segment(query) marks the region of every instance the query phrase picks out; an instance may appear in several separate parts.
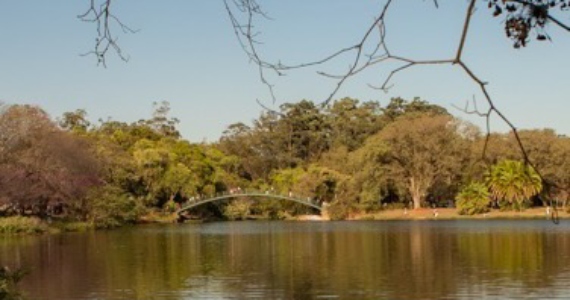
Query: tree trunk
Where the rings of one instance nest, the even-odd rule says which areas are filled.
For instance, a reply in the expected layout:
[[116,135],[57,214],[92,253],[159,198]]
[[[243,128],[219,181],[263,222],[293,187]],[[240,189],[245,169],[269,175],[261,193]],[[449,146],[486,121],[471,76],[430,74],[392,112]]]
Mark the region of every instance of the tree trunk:
[[420,190],[419,184],[416,182],[414,178],[410,178],[410,185],[409,189],[411,197],[412,197],[413,205],[413,209],[417,209],[421,208],[422,196]]

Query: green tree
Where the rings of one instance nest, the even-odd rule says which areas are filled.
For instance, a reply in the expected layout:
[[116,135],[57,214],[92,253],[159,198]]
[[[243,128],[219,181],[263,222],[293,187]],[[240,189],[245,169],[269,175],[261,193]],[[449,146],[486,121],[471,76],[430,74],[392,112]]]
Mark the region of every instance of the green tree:
[[420,208],[425,201],[429,190],[437,182],[451,183],[455,178],[454,174],[460,174],[468,158],[468,148],[458,129],[459,122],[446,115],[412,115],[412,116],[400,118],[385,128],[379,133],[377,138],[389,148],[384,158],[386,175],[392,178],[396,183],[407,190],[415,209]]
[[350,152],[360,147],[368,137],[379,131],[382,125],[381,120],[381,114],[379,102],[365,102],[361,104],[357,99],[347,97],[334,102],[326,108],[326,116],[330,125],[330,131],[331,147],[345,146]]
[[105,185],[90,191],[87,197],[88,201],[88,220],[97,228],[111,228],[121,226],[130,223],[135,223],[145,211],[144,207],[141,201],[117,187],[110,185]]
[[363,147],[351,153],[349,157],[349,165],[346,170],[350,170],[350,178],[346,183],[346,196],[354,199],[344,199],[355,202],[363,209],[368,210],[379,206],[381,199],[387,195],[391,182],[390,178],[391,176],[387,170],[387,165],[390,147],[379,134],[367,139]]
[[[570,193],[570,173],[568,172],[570,165],[570,138],[556,134],[554,130],[548,129],[523,130],[519,134],[528,156],[534,167],[539,170],[543,180],[543,186],[545,194],[549,199],[556,199],[565,204]],[[514,138],[510,135],[513,144],[515,143]],[[550,205],[552,203],[542,203]]]
[[472,182],[463,188],[458,194],[456,198],[456,204],[459,214],[466,215],[471,215],[484,213],[489,211],[490,195],[487,186],[481,183],[476,182]]
[[176,139],[180,138],[180,134],[176,127],[180,121],[177,118],[169,117],[170,110],[170,103],[167,101],[163,101],[159,102],[154,102],[153,104],[154,110],[152,114],[152,118],[147,120],[141,120],[137,123],[147,125],[154,131],[160,135],[164,137],[168,137]]
[[486,177],[487,184],[491,192],[492,197],[501,203],[503,207],[510,205],[519,210],[523,209],[525,204],[531,197],[537,195],[542,189],[542,181],[540,177],[532,167],[520,161],[508,160],[504,160],[493,166],[492,166]]
[[399,97],[390,99],[390,101],[382,110],[384,122],[391,122],[395,121],[399,117],[405,115],[421,114],[436,115],[449,115],[446,109],[440,106],[432,104],[424,100],[422,100],[418,97],[415,97],[411,102]]
[[325,116],[317,106],[311,101],[303,100],[296,103],[286,103],[280,106],[282,117],[280,122],[288,134],[287,148],[292,160],[293,166],[306,164],[308,162],[318,160],[323,153],[329,149],[330,142],[328,138],[329,131],[329,125]]
[[228,155],[237,156],[240,160],[240,168],[243,172],[242,176],[253,181],[258,180],[268,180],[273,169],[286,168],[294,164],[290,144],[290,130],[281,122],[278,114],[274,112],[263,112],[258,119],[254,120],[254,124],[250,127],[242,123],[238,123],[230,125],[221,138],[219,144],[220,149]]
[[181,163],[176,163],[170,165],[167,169],[162,179],[162,186],[165,191],[169,196],[169,201],[173,201],[177,195],[187,198],[191,196],[196,194],[197,190],[196,185],[198,182],[196,176],[188,167]]
[[62,129],[77,132],[83,133],[87,132],[91,124],[87,119],[87,112],[83,109],[78,109],[73,112],[65,112],[62,117],[58,120],[58,124]]

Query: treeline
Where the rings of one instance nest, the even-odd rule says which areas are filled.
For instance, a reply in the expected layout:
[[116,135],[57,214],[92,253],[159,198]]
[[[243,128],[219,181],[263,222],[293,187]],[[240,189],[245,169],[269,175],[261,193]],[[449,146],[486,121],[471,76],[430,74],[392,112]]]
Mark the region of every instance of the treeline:
[[168,102],[155,105],[155,110],[151,118],[129,123],[110,120],[101,121],[97,124],[90,124],[83,109],[66,113],[55,122],[41,108],[27,105],[15,105],[5,106],[0,114],[0,211],[5,215],[32,215],[45,218],[58,216],[73,220],[89,222],[99,227],[111,227],[136,221],[154,210],[173,209],[180,203],[197,194],[210,194],[240,180],[233,170],[238,160],[224,154],[213,145],[193,144],[181,139],[176,127],[178,120],[169,117]]
[[[522,209],[531,205],[544,205],[552,199],[565,207],[570,190],[570,139],[547,129],[520,132],[521,140],[531,160],[546,180],[546,185],[534,170],[524,163],[519,146],[512,134],[486,134],[474,126],[451,116],[444,108],[419,99],[408,101],[395,97],[387,105],[344,98],[323,107],[307,100],[283,104],[278,111],[265,111],[251,124],[231,124],[218,142],[194,144],[182,139],[177,129],[178,120],[169,116],[169,105],[165,102],[156,104],[151,118],[129,123],[101,119],[98,124],[90,124],[85,111],[67,112],[55,122],[41,108],[25,105],[5,105],[0,112],[0,212],[6,215],[35,215],[41,217],[63,216],[93,223],[100,227],[108,227],[136,221],[154,211],[172,211],[188,200],[241,188],[264,190],[302,195],[320,203],[327,202],[331,218],[342,219],[353,213],[368,212],[389,207],[405,207],[458,206],[461,213],[480,213],[493,206],[504,209]],[[311,211],[302,205],[280,201],[255,201],[240,199],[231,202],[205,205],[191,212],[202,217],[248,218],[253,215],[269,218],[282,218]]]
[[394,97],[384,108],[377,102],[361,102],[355,99],[343,98],[323,108],[307,100],[282,105],[279,111],[263,113],[251,126],[241,123],[231,125],[220,140],[219,147],[226,153],[240,158],[241,173],[250,181],[286,183],[287,188],[331,203],[330,211],[332,218],[343,218],[352,212],[367,212],[388,207],[406,207],[410,208],[452,206],[458,204],[460,213],[480,213],[491,207],[506,209],[523,209],[531,205],[545,205],[554,199],[563,207],[567,204],[570,188],[570,139],[556,134],[553,130],[526,130],[518,133],[530,159],[546,181],[544,185],[536,171],[525,164],[517,141],[512,134],[487,134],[473,125],[453,117],[443,108],[417,98],[410,101]]

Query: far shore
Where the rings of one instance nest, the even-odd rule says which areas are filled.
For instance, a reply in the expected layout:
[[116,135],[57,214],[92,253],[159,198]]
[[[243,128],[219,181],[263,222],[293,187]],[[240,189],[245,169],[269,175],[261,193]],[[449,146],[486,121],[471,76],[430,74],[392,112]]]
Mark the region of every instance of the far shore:
[[[347,220],[433,220],[478,219],[482,220],[489,219],[551,219],[552,216],[547,214],[546,208],[530,208],[523,211],[508,211],[492,210],[485,214],[469,215],[459,215],[456,208],[440,208],[432,209],[426,208],[416,209],[417,210],[390,209],[377,212],[350,215]],[[295,219],[302,221],[326,221],[327,219],[317,215],[301,215]],[[570,214],[559,208],[556,212],[559,219],[570,219]],[[554,210],[550,210],[551,215],[552,214]]]
[[[435,209],[424,208],[415,210],[395,209],[389,209],[377,212],[369,213],[350,214],[346,221],[374,221],[407,220],[411,221],[422,220],[481,220],[516,219],[523,220],[528,219],[551,221],[553,212],[557,219],[570,219],[570,214],[565,210],[559,209],[556,211],[550,210],[551,215],[547,215],[547,208],[530,208],[523,211],[508,211],[492,210],[487,213],[474,215],[459,215],[456,208],[439,208]],[[58,222],[48,223],[35,217],[9,217],[8,219],[0,218],[0,236],[8,234],[30,234],[53,233],[80,231],[84,231],[96,229],[92,224],[85,222]],[[177,218],[176,213],[168,214],[152,213],[143,217],[137,222],[138,224],[159,223],[175,223]],[[329,221],[328,216],[324,215],[305,215],[291,216],[285,220],[294,221]],[[247,220],[259,220],[264,218],[258,218],[252,216]],[[187,222],[205,222],[205,220],[190,220]]]
[[[484,214],[470,215],[462,215],[458,214],[458,210],[454,208],[438,208],[434,209],[422,208],[423,209],[411,210],[396,209],[394,210],[387,210],[367,215],[358,215],[351,218],[355,220],[362,219],[387,220],[395,219],[412,220],[437,219],[500,219],[504,218],[515,219],[538,219],[542,218],[546,219],[551,217],[547,213],[546,208],[530,208],[523,211],[508,211],[492,210],[489,212]],[[558,208],[557,213],[559,218],[569,218],[570,216],[568,213]]]

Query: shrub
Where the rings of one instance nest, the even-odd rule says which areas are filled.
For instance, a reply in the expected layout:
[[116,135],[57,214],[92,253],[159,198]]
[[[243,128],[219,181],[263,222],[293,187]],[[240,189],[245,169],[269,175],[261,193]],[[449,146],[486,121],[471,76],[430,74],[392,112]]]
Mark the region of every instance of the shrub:
[[250,214],[252,205],[250,200],[245,199],[237,199],[232,201],[225,207],[224,212],[224,216],[231,220],[245,220]]
[[144,207],[141,202],[137,199],[124,193],[121,189],[111,186],[104,186],[95,189],[90,192],[88,198],[90,205],[90,221],[98,228],[111,228],[121,226],[128,223],[135,223],[144,211]]
[[342,202],[334,202],[325,208],[330,220],[343,220],[347,219],[350,213],[351,209],[350,205]]
[[46,232],[48,228],[46,224],[42,222],[39,218],[33,217],[14,216],[10,217],[0,218],[0,234],[26,234],[41,233]]
[[525,199],[517,202],[510,202],[504,199],[503,199],[496,200],[500,210],[501,211],[523,211],[526,209],[530,208],[532,203],[529,199]]
[[61,232],[82,232],[87,231],[93,229],[94,225],[93,223],[77,221],[67,220],[63,220],[61,221],[53,222],[50,226],[50,227],[60,231]]
[[23,299],[17,289],[17,284],[22,278],[25,274],[25,272],[21,270],[12,271],[7,267],[0,267],[0,299],[13,300],[18,300]]
[[460,192],[456,197],[456,205],[458,209],[458,213],[462,215],[471,215],[484,213],[489,211],[490,197],[489,192],[487,188],[484,184],[480,183],[473,182],[463,188]]

